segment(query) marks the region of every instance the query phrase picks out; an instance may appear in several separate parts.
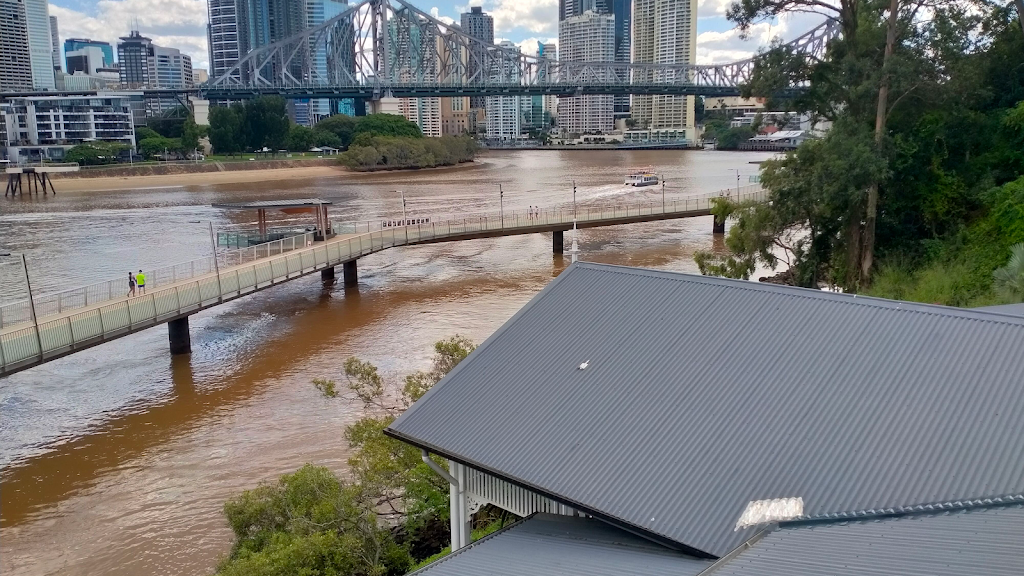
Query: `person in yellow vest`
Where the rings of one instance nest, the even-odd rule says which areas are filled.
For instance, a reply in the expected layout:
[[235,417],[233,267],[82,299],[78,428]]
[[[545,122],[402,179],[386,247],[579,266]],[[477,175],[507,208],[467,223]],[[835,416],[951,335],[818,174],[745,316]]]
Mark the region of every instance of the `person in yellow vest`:
[[138,290],[138,294],[145,294],[145,283],[146,279],[145,275],[141,269],[140,269],[136,275],[136,283]]

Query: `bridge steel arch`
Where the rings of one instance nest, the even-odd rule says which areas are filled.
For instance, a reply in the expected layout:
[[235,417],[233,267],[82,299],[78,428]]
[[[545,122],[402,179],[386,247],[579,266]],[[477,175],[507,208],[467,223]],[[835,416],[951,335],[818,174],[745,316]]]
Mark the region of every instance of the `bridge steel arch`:
[[[463,33],[458,26],[440,21],[404,0],[362,0],[333,18],[290,37],[247,53],[231,68],[200,90],[209,99],[235,99],[273,93],[293,98],[328,97],[357,97],[361,98],[496,95],[669,94],[738,95],[742,84],[750,80],[754,65],[753,58],[725,64],[702,65],[605,62],[567,62],[521,53],[517,50],[485,43]],[[832,19],[789,42],[790,48],[811,58],[822,58],[828,42],[839,34],[839,25]],[[315,57],[327,58],[326,72],[313,65]]]

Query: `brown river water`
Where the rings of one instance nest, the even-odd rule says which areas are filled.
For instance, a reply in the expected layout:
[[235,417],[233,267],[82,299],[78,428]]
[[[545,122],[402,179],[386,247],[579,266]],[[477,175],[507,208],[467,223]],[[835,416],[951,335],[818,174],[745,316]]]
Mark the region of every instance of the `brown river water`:
[[[221,513],[222,503],[236,493],[313,461],[345,473],[344,425],[358,416],[358,405],[322,399],[309,382],[319,376],[339,378],[341,363],[352,354],[373,362],[392,378],[428,366],[433,341],[458,333],[480,343],[563,269],[569,258],[552,255],[550,233],[390,249],[359,260],[359,288],[325,287],[315,274],[197,314],[191,320],[193,354],[170,357],[165,326],[160,326],[0,379],[0,574],[209,575],[230,547],[231,533]],[[661,187],[629,189],[621,185],[630,166],[652,166],[665,177],[667,200],[736,186],[736,169],[744,185],[768,154],[703,151],[520,151],[484,153],[474,165],[439,170],[208,186],[165,187],[108,192],[60,193],[55,197],[0,199],[0,249],[27,255],[34,290],[42,292],[88,284],[136,270],[208,256],[210,248],[205,221],[223,229],[240,226],[254,215],[213,209],[212,202],[317,197],[333,201],[329,214],[335,222],[400,216],[402,189],[410,216],[438,216],[499,210],[498,184],[504,191],[504,210],[571,205],[573,180],[581,205],[661,200]],[[711,217],[583,230],[579,235],[582,260],[696,273],[692,255],[698,249],[722,249],[720,238],[713,238]],[[0,265],[0,303],[22,298],[21,267],[8,259]]]

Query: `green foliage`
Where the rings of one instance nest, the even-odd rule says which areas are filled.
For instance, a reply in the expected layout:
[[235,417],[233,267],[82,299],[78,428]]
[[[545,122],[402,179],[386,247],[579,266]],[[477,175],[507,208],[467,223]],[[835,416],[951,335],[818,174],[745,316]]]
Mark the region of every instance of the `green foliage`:
[[1011,255],[1008,263],[995,271],[993,276],[996,290],[1005,297],[1015,302],[1024,302],[1024,243],[1014,244],[1011,250]]
[[183,150],[190,152],[199,148],[200,131],[198,125],[195,123],[193,115],[189,115],[185,120],[180,140],[180,145]]
[[757,134],[750,126],[741,126],[730,128],[720,135],[716,142],[716,149],[727,150],[734,150],[751,138]]
[[183,151],[181,140],[176,138],[175,139],[158,136],[139,141],[138,146],[139,153],[145,158],[150,158],[157,155],[163,155],[165,152],[170,153],[179,153]]
[[140,126],[135,128],[135,135],[136,141],[139,141],[151,138],[159,137],[161,135],[155,131],[147,126]]
[[173,117],[153,117],[147,119],[147,126],[161,136],[168,138],[180,138],[183,132],[184,124],[184,117]]
[[422,132],[416,124],[408,120],[404,116],[392,114],[371,114],[357,118],[353,134],[367,133],[375,136],[396,137],[423,138]]
[[394,137],[372,136],[367,133],[359,133],[355,138],[348,151],[342,154],[340,160],[345,165],[357,170],[421,168],[452,165],[472,160],[475,156],[477,145],[474,139],[463,136],[456,137],[426,138]]
[[[356,119],[343,114],[338,114],[324,119],[320,121],[314,126],[314,130],[318,132],[324,132],[334,134],[337,138],[338,144],[332,147],[347,149],[351,143],[355,132],[356,123]],[[317,144],[320,145],[332,145],[330,144]]]
[[77,163],[82,166],[89,165],[99,165],[116,163],[118,153],[129,148],[122,144],[110,142],[91,142],[89,143],[77,145],[69,149],[65,154],[64,161],[67,162]]
[[308,127],[300,125],[293,125],[290,129],[287,140],[287,149],[296,152],[305,152],[310,150],[314,145],[315,140],[313,130]]
[[248,150],[259,150],[265,147],[271,150],[278,150],[284,148],[289,132],[290,121],[287,115],[285,99],[274,96],[264,96],[249,100],[244,105],[242,115],[241,129],[245,144],[244,148]]
[[347,148],[348,144],[344,142],[342,138],[337,135],[333,132],[315,127],[313,131],[313,142],[315,146],[322,147],[330,147],[338,149],[342,149]]
[[231,154],[243,151],[245,147],[245,142],[241,132],[244,108],[237,104],[230,107],[212,106],[209,111],[210,126],[209,131],[209,137],[214,150],[217,154]]

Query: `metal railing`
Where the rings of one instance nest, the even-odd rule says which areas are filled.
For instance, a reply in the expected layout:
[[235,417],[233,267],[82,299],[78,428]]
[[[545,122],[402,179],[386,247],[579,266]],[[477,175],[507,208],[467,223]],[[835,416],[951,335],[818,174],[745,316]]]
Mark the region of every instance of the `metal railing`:
[[[90,306],[100,302],[109,301],[126,294],[128,287],[126,275],[80,287],[40,295],[33,297],[38,317],[43,317]],[[218,253],[218,264],[223,267],[261,259],[304,247],[313,240],[313,232],[252,246]],[[215,268],[212,256],[145,271],[147,290],[212,273]],[[0,305],[0,329],[31,321],[31,314],[27,300]]]
[[[39,326],[27,323],[0,332],[0,374],[71,352],[77,349],[155,325],[253,292],[269,286],[392,247],[463,237],[487,232],[524,233],[544,227],[569,228],[574,220],[591,225],[662,215],[697,215],[709,213],[715,198],[725,196],[747,200],[764,201],[767,195],[757,184],[740,189],[670,201],[582,207],[542,210],[535,213],[512,212],[454,219],[369,232],[310,245],[292,243],[288,251],[277,242],[234,252],[235,263],[221,266],[219,274],[193,269],[189,262],[176,283],[132,298],[118,296],[92,305],[75,307],[78,312],[59,311],[39,312]],[[40,303],[53,304],[48,294]]]

